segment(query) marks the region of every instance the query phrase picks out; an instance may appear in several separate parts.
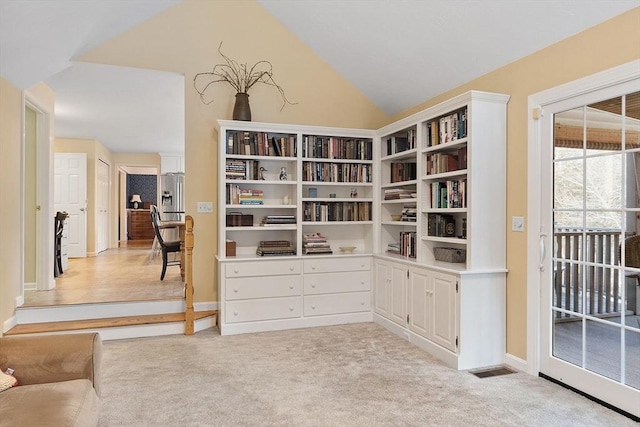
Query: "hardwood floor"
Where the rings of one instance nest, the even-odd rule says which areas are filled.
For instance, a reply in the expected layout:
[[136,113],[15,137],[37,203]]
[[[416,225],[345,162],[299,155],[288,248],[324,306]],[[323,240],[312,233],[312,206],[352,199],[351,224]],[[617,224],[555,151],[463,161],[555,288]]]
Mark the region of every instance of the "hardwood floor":
[[179,266],[168,266],[164,280],[160,280],[162,265],[161,254],[150,260],[151,240],[144,241],[129,241],[127,245],[116,249],[109,249],[95,257],[69,259],[69,267],[56,280],[56,288],[48,291],[25,291],[25,302],[23,307],[46,306],[103,302],[144,301],[178,299],[184,299],[184,284],[181,279]]

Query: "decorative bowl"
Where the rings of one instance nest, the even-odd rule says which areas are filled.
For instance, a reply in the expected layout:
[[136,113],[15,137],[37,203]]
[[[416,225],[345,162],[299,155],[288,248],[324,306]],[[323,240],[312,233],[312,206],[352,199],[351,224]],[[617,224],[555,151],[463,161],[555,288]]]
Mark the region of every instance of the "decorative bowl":
[[343,247],[339,247],[340,251],[345,253],[349,253],[353,252],[356,248],[355,246],[341,246]]
[[398,214],[392,214],[391,217],[392,220],[395,221],[400,221],[402,216]]

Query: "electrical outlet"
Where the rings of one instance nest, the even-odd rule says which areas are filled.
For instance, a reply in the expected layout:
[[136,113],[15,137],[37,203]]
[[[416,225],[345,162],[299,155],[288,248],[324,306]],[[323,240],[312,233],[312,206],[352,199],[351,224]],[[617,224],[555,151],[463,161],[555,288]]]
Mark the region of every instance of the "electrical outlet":
[[200,213],[212,213],[213,211],[213,203],[211,202],[197,202],[197,212]]
[[512,219],[512,231],[519,232],[524,232],[524,217],[518,216],[513,216]]

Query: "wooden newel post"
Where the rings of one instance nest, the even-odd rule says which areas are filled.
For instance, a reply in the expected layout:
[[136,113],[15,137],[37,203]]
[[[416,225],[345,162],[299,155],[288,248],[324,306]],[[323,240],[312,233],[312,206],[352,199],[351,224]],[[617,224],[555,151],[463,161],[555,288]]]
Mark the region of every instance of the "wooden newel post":
[[193,275],[192,256],[194,244],[194,237],[193,233],[194,221],[190,215],[187,215],[185,219],[185,225],[186,229],[185,238],[186,272],[185,293],[186,306],[185,319],[185,335],[194,335],[194,320],[193,297],[194,292],[193,283]]

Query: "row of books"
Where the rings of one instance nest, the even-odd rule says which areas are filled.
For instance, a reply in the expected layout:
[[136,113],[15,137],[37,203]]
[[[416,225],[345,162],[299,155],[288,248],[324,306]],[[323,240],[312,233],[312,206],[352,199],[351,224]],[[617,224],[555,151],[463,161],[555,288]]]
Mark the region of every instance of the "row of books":
[[399,234],[399,240],[396,242],[389,243],[387,247],[387,253],[399,255],[411,258],[416,258],[416,232],[405,231],[401,231]]
[[429,214],[427,220],[427,235],[431,236],[442,237],[456,237],[456,223],[455,219],[452,215],[446,214]]
[[315,222],[342,221],[371,221],[372,215],[372,207],[370,202],[313,202],[307,201],[303,203],[303,220]]
[[296,224],[296,219],[295,215],[268,215],[263,218],[260,225],[263,226],[274,226],[290,224]]
[[228,184],[226,187],[226,203],[229,204],[260,205],[264,204],[264,195],[263,190],[249,189],[241,189],[238,185]]
[[431,195],[430,208],[467,208],[466,191],[466,179],[457,180],[438,181],[430,184],[430,193]]
[[454,152],[428,154],[426,162],[426,174],[429,175],[454,171],[459,170],[463,170],[467,168],[467,146],[460,148]]
[[372,170],[373,166],[369,164],[342,163],[308,162],[304,162],[302,166],[302,171],[303,181],[326,182],[349,182],[368,183],[372,182]]
[[319,233],[312,233],[303,235],[303,254],[332,254],[333,252],[326,238]]
[[453,141],[467,137],[467,109],[465,108],[430,122],[427,125],[427,146],[433,146]]
[[304,135],[303,139],[302,148],[303,157],[308,158],[342,159],[361,160],[372,160],[372,140],[368,139],[354,139],[308,135]]
[[384,189],[384,200],[396,200],[403,199],[416,198],[417,194],[413,190],[397,188],[393,188],[389,189]]
[[296,255],[296,248],[291,241],[285,240],[269,240],[267,241],[260,241],[260,243],[256,250],[256,254],[259,256],[277,256]]
[[416,148],[416,129],[409,129],[406,131],[406,135],[397,135],[389,137],[386,140],[387,155],[391,155]]
[[401,162],[397,163],[390,163],[390,182],[394,183],[406,181],[415,180],[417,176],[417,168],[415,162]]
[[227,131],[227,154],[267,156],[276,156],[293,157],[297,156],[296,135],[270,134],[266,132]]
[[263,179],[260,173],[260,165],[258,160],[248,160],[228,159],[225,166],[226,179],[251,180]]

